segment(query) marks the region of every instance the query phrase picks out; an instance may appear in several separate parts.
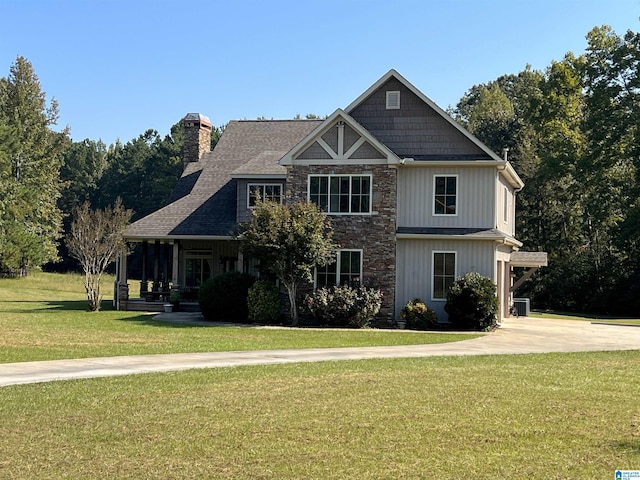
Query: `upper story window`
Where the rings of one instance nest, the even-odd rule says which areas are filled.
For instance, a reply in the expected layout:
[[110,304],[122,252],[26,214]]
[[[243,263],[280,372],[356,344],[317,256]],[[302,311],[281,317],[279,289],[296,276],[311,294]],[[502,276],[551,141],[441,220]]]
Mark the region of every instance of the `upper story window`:
[[324,212],[335,214],[346,214],[371,213],[371,198],[372,180],[371,175],[313,175],[309,177],[309,200],[318,205]]
[[386,94],[386,109],[400,109],[400,91],[387,91]]
[[458,180],[457,175],[436,175],[434,178],[434,204],[433,215],[457,215],[457,186]]
[[282,201],[282,184],[254,184],[250,183],[248,186],[248,207],[252,208],[256,206],[258,199],[265,201],[271,201],[281,203]]
[[503,193],[504,191],[503,200],[504,203],[503,208],[503,221],[508,224],[509,218],[509,191],[507,187],[504,187]]

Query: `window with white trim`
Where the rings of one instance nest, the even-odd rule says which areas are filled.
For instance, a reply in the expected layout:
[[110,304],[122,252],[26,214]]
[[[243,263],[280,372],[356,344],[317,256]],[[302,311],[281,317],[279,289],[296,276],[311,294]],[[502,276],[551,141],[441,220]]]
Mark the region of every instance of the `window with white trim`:
[[448,290],[455,280],[456,274],[456,252],[433,252],[432,275],[432,299],[437,300],[446,300]]
[[362,250],[339,250],[336,255],[336,261],[323,267],[316,267],[316,288],[317,288],[356,283],[360,283],[362,278]]
[[503,219],[505,223],[508,223],[509,217],[509,191],[507,187],[505,185],[504,190],[504,210]]
[[311,175],[309,178],[309,201],[317,204],[323,211],[333,214],[344,214],[371,213],[372,178],[371,175]]
[[433,215],[457,215],[457,203],[458,179],[457,175],[434,175],[434,202]]
[[266,184],[248,183],[248,208],[252,208],[256,206],[258,199],[265,201],[272,201],[278,203],[282,202],[282,184]]
[[386,109],[400,109],[400,91],[386,91]]

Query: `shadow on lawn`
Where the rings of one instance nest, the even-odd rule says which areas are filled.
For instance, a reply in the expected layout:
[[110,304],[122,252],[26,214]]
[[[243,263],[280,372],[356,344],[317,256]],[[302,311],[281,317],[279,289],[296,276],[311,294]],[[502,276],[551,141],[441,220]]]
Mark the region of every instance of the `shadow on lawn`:
[[[111,300],[103,301],[100,312],[89,312],[87,300],[62,301],[14,300],[1,302],[7,305],[12,304],[19,305],[25,305],[25,308],[8,308],[0,309],[0,312],[11,313],[40,313],[48,311],[68,311],[85,312],[90,315],[95,315],[97,319],[102,312],[115,312],[116,310],[113,306]],[[212,322],[211,324],[199,322],[154,320],[155,312],[149,312],[145,313],[137,312],[130,312],[120,311],[122,317],[116,320],[120,321],[142,325],[167,328],[205,328],[213,326],[222,326],[222,324]]]

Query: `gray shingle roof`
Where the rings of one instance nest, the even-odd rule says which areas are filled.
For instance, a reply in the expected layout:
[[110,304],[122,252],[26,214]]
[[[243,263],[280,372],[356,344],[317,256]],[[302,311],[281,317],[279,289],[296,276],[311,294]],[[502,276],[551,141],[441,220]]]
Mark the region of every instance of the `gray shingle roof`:
[[229,123],[214,150],[204,155],[200,161],[187,165],[171,196],[169,204],[130,225],[125,232],[125,237],[130,239],[145,238],[176,238],[192,236],[228,236],[233,234],[237,227],[236,219],[237,197],[236,180],[231,177],[236,172],[246,175],[282,174],[286,171],[278,164],[278,160],[316,127],[321,121],[303,120],[282,121],[233,121]]

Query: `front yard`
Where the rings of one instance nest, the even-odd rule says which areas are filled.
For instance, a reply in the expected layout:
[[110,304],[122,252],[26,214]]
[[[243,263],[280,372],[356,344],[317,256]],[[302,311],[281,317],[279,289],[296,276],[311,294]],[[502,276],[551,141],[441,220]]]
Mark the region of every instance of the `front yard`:
[[[136,312],[113,311],[109,298],[103,301],[103,311],[96,313],[88,312],[82,284],[82,276],[37,273],[32,276],[20,279],[0,279],[0,363],[12,362],[142,354],[306,348],[422,344],[451,342],[478,337],[474,334],[452,334],[374,330],[352,330],[268,329],[242,326],[218,328],[171,324],[153,320],[153,315]],[[105,293],[111,293],[111,278],[104,281]]]
[[413,479],[458,478],[490,479],[613,479],[615,469],[637,469],[640,465],[640,351],[621,352],[377,360],[228,368],[7,387],[0,389],[0,477],[16,479],[47,478],[95,478],[376,479],[398,478]]

